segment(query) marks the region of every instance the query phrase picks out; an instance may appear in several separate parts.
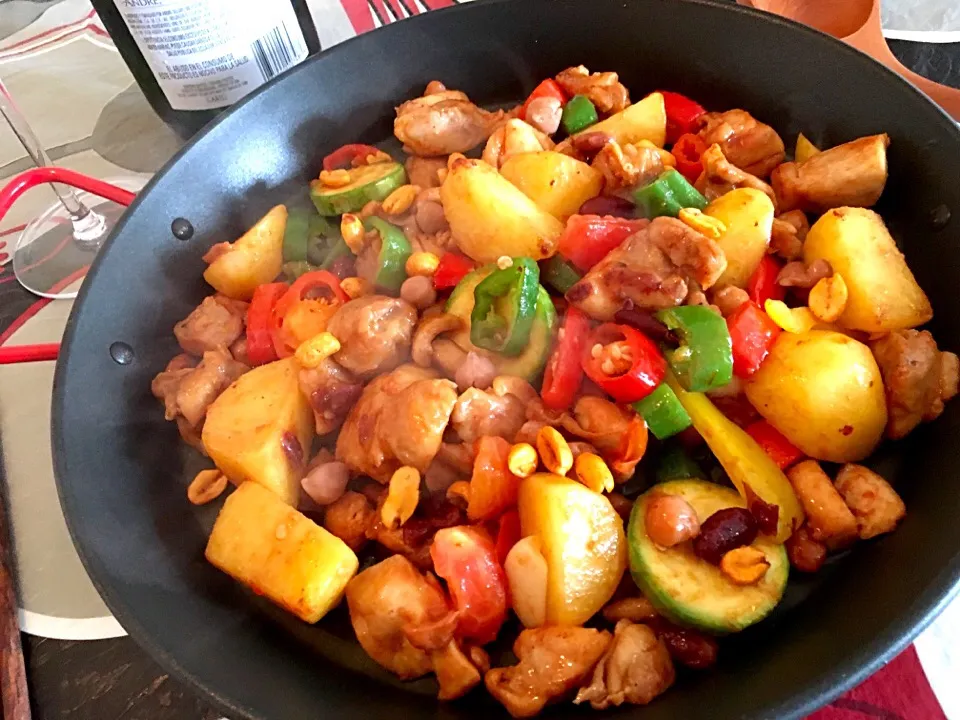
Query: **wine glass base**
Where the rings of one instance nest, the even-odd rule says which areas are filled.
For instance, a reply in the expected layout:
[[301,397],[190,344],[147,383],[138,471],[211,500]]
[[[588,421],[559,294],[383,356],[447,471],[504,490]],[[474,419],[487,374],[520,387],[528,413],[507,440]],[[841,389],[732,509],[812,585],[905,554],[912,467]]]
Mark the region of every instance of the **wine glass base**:
[[[74,235],[74,227],[69,214],[58,202],[28,224],[21,234],[13,255],[13,265],[16,278],[25,289],[44,298],[67,299],[76,297],[81,284],[103,242],[79,242]],[[104,242],[127,207],[97,197],[88,193],[80,193],[79,197],[91,210],[103,216],[108,230],[103,236]],[[139,190],[146,181],[133,177],[108,179],[112,183],[133,191]]]

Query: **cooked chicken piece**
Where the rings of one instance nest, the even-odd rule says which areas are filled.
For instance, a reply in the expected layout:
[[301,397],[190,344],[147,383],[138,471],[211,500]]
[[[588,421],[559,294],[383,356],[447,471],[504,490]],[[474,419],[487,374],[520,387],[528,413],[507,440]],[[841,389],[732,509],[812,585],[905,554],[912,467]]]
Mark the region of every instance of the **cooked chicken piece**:
[[555,78],[556,82],[571,96],[578,95],[586,95],[595,106],[599,112],[612,114],[620,111],[630,105],[629,93],[626,87],[619,82],[618,74],[614,72],[608,72],[590,73],[586,67],[582,65],[566,69],[558,74]]
[[515,436],[525,422],[525,407],[520,399],[512,395],[501,396],[471,387],[461,394],[454,407],[451,417],[451,426],[464,443],[471,443],[483,436],[497,436],[510,440]]
[[513,155],[554,149],[554,144],[551,138],[547,135],[521,119],[514,118],[506,121],[494,132],[489,137],[482,153],[482,159],[488,164],[498,169]]
[[664,171],[664,165],[657,148],[630,144],[626,144],[621,148],[620,144],[614,140],[605,144],[593,160],[592,167],[604,174],[606,192],[611,193],[624,189],[648,184]]
[[783,141],[772,127],[758,121],[743,109],[734,109],[721,113],[707,113],[700,118],[702,124],[699,134],[707,146],[719,144],[724,156],[734,165],[745,172],[760,178],[766,178],[776,166],[783,162],[785,154]]
[[747,292],[741,288],[730,285],[714,289],[712,294],[713,304],[725,318],[735,312],[744,302],[748,302],[750,298]]
[[165,418],[171,421],[182,417],[191,428],[199,429],[211,404],[232,382],[249,369],[246,365],[236,362],[224,347],[216,350],[204,352],[202,360],[195,368],[187,366],[183,356],[177,356],[168,364],[168,368],[156,376],[151,385],[152,393],[165,404]]
[[342,348],[333,357],[341,366],[361,377],[368,378],[396,367],[407,359],[417,316],[417,310],[402,299],[376,295],[357,298],[346,303],[330,319],[327,330],[337,338]]
[[828,261],[819,259],[808,265],[801,261],[788,262],[780,271],[777,277],[777,284],[786,287],[792,287],[809,290],[815,286],[821,279],[828,278],[833,275],[833,271]]
[[523,630],[514,643],[513,651],[520,661],[517,665],[490,669],[485,676],[485,684],[489,692],[516,718],[531,717],[540,712],[548,702],[561,699],[583,682],[612,642],[610,632],[580,627],[545,627]]
[[204,448],[200,430],[191,426],[182,416],[177,416],[176,421],[177,427],[182,439],[190,446],[201,453],[205,456],[207,455],[206,449]]
[[809,222],[804,212],[799,210],[792,210],[776,217],[773,222],[770,245],[768,252],[772,252],[789,261],[796,260],[802,256],[803,243],[809,230]]
[[712,144],[703,154],[701,158],[704,169],[694,186],[711,202],[734,189],[741,188],[749,188],[758,190],[766,194],[776,206],[776,197],[771,186],[761,180],[757,177],[735,166],[725,156],[719,144]]
[[492,113],[480,108],[470,101],[466,94],[453,90],[443,90],[408,101],[397,108],[397,116],[394,122],[394,134],[404,145],[404,150],[410,154],[425,157],[449,155],[456,152],[465,153],[486,140],[504,118],[503,110]]
[[548,135],[553,135],[559,128],[562,117],[562,106],[560,100],[555,97],[538,97],[530,101],[523,119],[536,129]]
[[943,410],[943,403],[957,394],[957,356],[948,352],[941,352],[930,332],[907,329],[890,333],[872,343],[871,347],[880,369],[886,394],[889,416],[886,435],[893,439],[903,438],[923,421],[934,420]]
[[845,547],[857,539],[857,522],[829,477],[822,469],[816,460],[805,460],[790,468],[786,473],[792,487],[803,508],[807,520],[806,524],[812,538],[834,550]]
[[363,494],[352,491],[347,491],[336,501],[327,507],[324,516],[323,524],[326,530],[339,538],[356,552],[368,541],[367,533],[376,518],[374,507]]
[[660,309],[681,304],[687,296],[692,280],[705,290],[714,284],[726,268],[726,256],[717,243],[672,217],[658,217],[647,226],[626,239],[621,246],[612,251],[567,292],[566,299],[597,320],[610,321],[628,299],[635,307]]
[[248,366],[253,364],[250,360],[248,354],[247,339],[245,334],[240,336],[240,337],[230,345],[229,350],[232,356],[235,360]]
[[860,539],[868,539],[893,530],[906,513],[905,504],[889,483],[882,477],[865,467],[853,464],[846,464],[839,472],[836,479],[836,488],[856,518],[858,531]]
[[453,378],[457,384],[459,389],[464,391],[470,388],[488,388],[496,377],[497,371],[495,366],[489,358],[470,350],[461,365],[457,368]]
[[399,467],[406,465],[415,467],[423,474],[440,448],[444,432],[457,399],[456,387],[452,381],[437,378],[435,372],[412,365],[404,365],[389,374],[378,376],[365,389],[348,415],[337,441],[336,458],[347,464],[354,473],[367,475],[385,484]]
[[[606,398],[589,395],[584,395],[578,399],[571,413],[567,412],[560,413],[546,409],[540,400],[533,401],[526,406],[526,414],[527,420],[540,426],[548,424],[558,427],[571,435],[588,441],[600,451],[614,451],[619,448],[631,418],[630,414]],[[524,432],[525,428],[521,427],[518,436]]]
[[466,694],[481,682],[482,678],[479,670],[463,652],[456,642],[451,639],[443,649],[431,653],[431,659],[440,689],[438,695],[439,700],[451,700],[459,698]]
[[236,301],[217,295],[206,297],[198,307],[193,310],[189,316],[175,325],[174,334],[184,351],[196,356],[201,356],[204,352],[229,347],[244,333],[245,317],[247,303]]
[[439,172],[447,167],[447,157],[426,158],[415,156],[409,156],[405,163],[405,167],[409,183],[418,186],[424,190],[441,186]]
[[595,668],[591,683],[578,692],[575,703],[589,702],[594,709],[601,710],[626,703],[644,705],[668,689],[676,679],[673,663],[665,645],[650,628],[645,625],[632,623],[628,620],[620,620],[616,626],[612,643]]
[[858,139],[816,154],[804,163],[788,162],[781,165],[773,172],[771,181],[777,196],[781,212],[796,208],[821,213],[833,208],[848,206],[872,207],[883,192],[888,175],[886,149],[889,145],[889,136],[882,134]]
[[395,555],[359,573],[347,584],[346,595],[351,621],[361,646],[375,661],[403,679],[414,679],[432,671],[433,663],[428,652],[415,647],[407,637],[405,630],[436,621],[448,615],[450,611],[445,596],[437,584],[429,582],[407,559]]
[[314,412],[316,431],[321,436],[336,430],[344,421],[348,412],[358,400],[363,389],[363,383],[331,358],[325,358],[318,367],[300,370],[298,379],[300,390],[308,399]]

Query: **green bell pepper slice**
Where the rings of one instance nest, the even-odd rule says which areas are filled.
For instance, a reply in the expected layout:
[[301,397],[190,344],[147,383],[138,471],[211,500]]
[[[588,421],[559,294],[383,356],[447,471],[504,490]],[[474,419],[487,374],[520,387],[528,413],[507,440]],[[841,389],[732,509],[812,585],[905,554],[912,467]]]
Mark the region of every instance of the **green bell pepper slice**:
[[557,253],[541,263],[541,270],[544,282],[561,294],[565,294],[571,287],[582,279],[581,273],[570,263]]
[[656,318],[679,336],[681,341],[681,347],[664,352],[668,363],[682,386],[692,392],[707,392],[727,385],[732,379],[733,363],[731,338],[724,318],[712,309],[702,306],[681,306],[658,311]]
[[283,263],[282,270],[284,277],[288,282],[292,282],[301,276],[307,273],[318,269],[316,266],[306,261],[291,261]]
[[335,230],[326,219],[318,215],[315,211],[302,209],[292,209],[288,214],[284,235],[282,251],[284,262],[296,262],[307,261],[310,250],[317,240],[333,234]]
[[666,383],[661,383],[650,395],[633,404],[634,409],[643,417],[653,435],[660,440],[664,440],[681,432],[692,425],[692,420],[677,398],[675,394]]
[[651,219],[661,216],[669,216],[676,217],[682,208],[694,208],[702,210],[708,205],[706,198],[689,183],[679,172],[671,168],[662,173],[656,180],[634,192],[634,200],[636,204],[644,213],[647,218]]
[[539,267],[533,259],[523,257],[513,259],[513,265],[504,269],[497,269],[479,283],[474,290],[474,305],[471,316],[470,340],[474,345],[507,356],[519,356],[525,349],[529,340],[537,306],[539,287]]
[[569,136],[582,131],[598,122],[599,118],[596,108],[590,99],[583,95],[576,95],[564,106],[561,117],[562,126]]
[[679,479],[697,479],[706,480],[707,478],[699,464],[688,455],[679,444],[670,443],[661,456],[656,471],[656,478],[658,483]]
[[375,230],[379,233],[381,240],[381,247],[378,258],[378,268],[375,282],[376,286],[390,292],[399,292],[401,286],[407,278],[405,267],[406,261],[412,253],[412,247],[402,230],[376,216],[367,219],[364,223],[367,230]]

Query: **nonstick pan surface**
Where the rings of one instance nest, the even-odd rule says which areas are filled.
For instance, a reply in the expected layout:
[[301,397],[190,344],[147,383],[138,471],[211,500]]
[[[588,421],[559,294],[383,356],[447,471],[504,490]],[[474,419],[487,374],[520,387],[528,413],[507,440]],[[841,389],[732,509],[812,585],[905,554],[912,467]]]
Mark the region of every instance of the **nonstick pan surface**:
[[[59,492],[69,527],[86,568],[108,605],[129,634],[165,667],[220,705],[232,719],[283,720],[393,716],[443,718],[505,717],[504,710],[482,691],[449,705],[436,702],[433,680],[401,683],[373,663],[358,646],[342,607],[312,628],[274,609],[204,562],[203,549],[217,507],[194,508],[186,501],[185,486],[204,463],[180,438],[149,390],[150,380],[178,350],[171,329],[210,291],[201,278],[203,253],[215,242],[235,239],[275,203],[303,197],[325,154],[345,142],[381,142],[391,136],[393,108],[435,78],[485,104],[520,100],[541,80],[572,64],[617,71],[635,98],[660,87],[681,91],[716,109],[742,107],[774,126],[790,143],[800,130],[822,147],[882,131],[890,134],[890,179],[879,207],[937,313],[931,328],[943,348],[960,350],[960,217],[960,133],[948,118],[900,78],[839,42],[794,24],[739,7],[680,0],[493,0],[429,14],[359,37],[318,56],[247,99],[189,145],[140,194],[86,280],[72,316],[56,375],[52,442]],[[897,533],[860,545],[812,579],[794,576],[787,598],[772,619],[724,643],[716,670],[682,677],[673,689],[646,708],[627,707],[608,714],[656,720],[683,718],[800,718],[869,675],[908,644],[948,601],[960,575],[960,402],[954,402],[940,419],[881,451],[872,464],[894,481],[909,510]],[[177,240],[170,230],[175,218],[186,218],[195,230],[190,240]],[[548,711],[551,717],[588,716],[568,703]],[[943,206],[955,216],[945,224]]]

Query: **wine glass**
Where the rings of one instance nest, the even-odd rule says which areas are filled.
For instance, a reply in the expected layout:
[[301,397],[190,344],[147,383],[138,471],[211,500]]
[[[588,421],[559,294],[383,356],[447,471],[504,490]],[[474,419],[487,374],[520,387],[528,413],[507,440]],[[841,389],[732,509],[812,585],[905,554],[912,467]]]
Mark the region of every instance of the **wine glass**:
[[[28,224],[21,233],[12,252],[14,273],[20,284],[30,292],[46,298],[67,299],[76,297],[81,282],[101,246],[125,209],[124,204],[104,199],[90,193],[77,193],[69,186],[53,182],[51,186],[59,201],[48,208]],[[5,88],[0,83],[0,111],[31,159],[40,167],[52,166],[52,162],[33,131]],[[108,183],[132,192],[138,191],[145,181],[133,176],[106,179]]]

